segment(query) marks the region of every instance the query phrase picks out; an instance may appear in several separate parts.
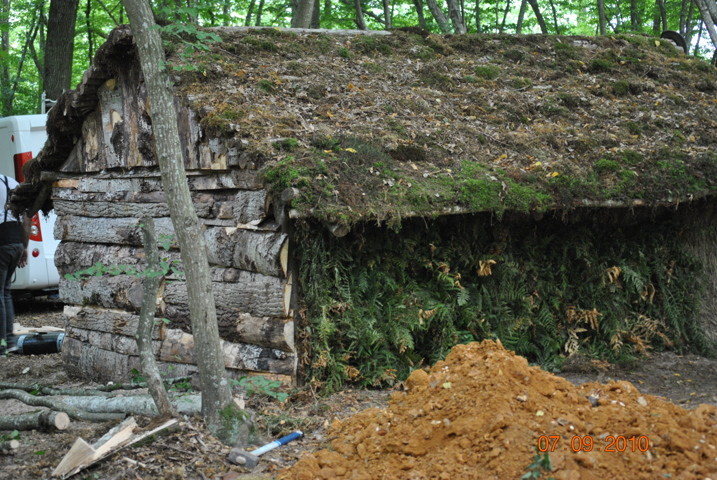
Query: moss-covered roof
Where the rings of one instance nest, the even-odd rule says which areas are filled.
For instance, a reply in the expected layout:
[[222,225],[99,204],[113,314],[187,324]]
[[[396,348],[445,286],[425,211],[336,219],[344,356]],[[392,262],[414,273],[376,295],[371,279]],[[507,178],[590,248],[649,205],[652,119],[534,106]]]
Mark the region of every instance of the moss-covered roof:
[[293,216],[313,216],[330,222],[350,224],[362,220],[396,221],[406,216],[491,210],[531,212],[599,205],[647,205],[679,203],[713,194],[717,187],[717,69],[700,60],[683,55],[668,41],[640,36],[578,37],[532,35],[479,35],[435,36],[414,28],[369,35],[340,35],[327,32],[300,32],[276,29],[217,29],[223,40],[193,54],[190,60],[170,51],[168,59],[177,91],[198,114],[207,135],[236,138],[235,142],[266,165],[266,178],[277,196],[291,187],[289,198]]
[[[586,37],[491,35],[432,36],[419,30],[395,31],[390,35],[360,35],[300,34],[274,29],[221,31],[223,40],[192,59],[197,70],[177,75],[178,89],[202,115],[202,125],[217,134],[241,137],[249,150],[267,159],[267,179],[277,192],[292,186],[296,195],[291,201],[295,216],[307,215],[346,224],[366,219],[395,220],[408,215],[424,215],[460,211],[507,210],[534,211],[590,205],[674,203],[712,194],[717,186],[717,70],[701,60],[685,56],[668,41],[640,36]],[[171,57],[178,67],[183,61]]]

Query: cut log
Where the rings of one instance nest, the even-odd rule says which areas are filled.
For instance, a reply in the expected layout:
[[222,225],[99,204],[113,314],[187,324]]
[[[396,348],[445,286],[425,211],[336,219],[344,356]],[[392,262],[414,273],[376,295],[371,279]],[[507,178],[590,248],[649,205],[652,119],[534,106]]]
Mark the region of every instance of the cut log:
[[[102,243],[124,245],[142,245],[141,233],[136,218],[94,218],[74,216],[63,216],[56,219],[54,230],[55,238],[64,241],[72,241],[90,243]],[[156,226],[158,234],[173,235],[174,231],[170,217],[156,218]]]
[[[83,329],[75,327],[69,326],[66,331],[66,335],[81,341],[101,348],[105,350],[111,351],[127,355],[138,355],[137,345],[134,336],[128,336]],[[161,343],[158,339],[152,342],[154,353],[159,352]]]
[[[105,350],[93,345],[88,344],[71,337],[65,337],[61,354],[64,362],[65,368],[69,375],[89,380],[103,382],[111,381],[118,383],[131,381],[133,377],[132,369],[139,371],[141,367],[138,357]],[[197,370],[195,365],[179,363],[162,363],[158,366],[163,377],[170,378],[181,376],[185,377],[195,374]]]
[[76,420],[94,422],[102,422],[115,420],[124,418],[126,415],[118,414],[88,413],[66,404],[60,400],[54,398],[42,397],[37,397],[21,390],[8,389],[0,391],[0,398],[5,399],[12,398],[20,401],[28,405],[45,407],[64,412],[72,418]]
[[[121,395],[123,396],[105,397],[84,396],[70,397],[64,397],[62,401],[69,405],[87,412],[98,413],[123,413],[131,415],[139,415],[149,417],[156,417],[159,413],[153,399],[150,395]],[[201,411],[201,394],[183,394],[174,396],[171,400],[174,406],[180,414],[190,416],[197,414]]]
[[[103,217],[116,218],[127,217],[140,218],[147,215],[153,217],[168,217],[169,213],[168,206],[164,203],[150,203],[110,202],[97,201],[91,202],[79,202],[60,200],[55,200],[53,203],[55,211],[58,216],[66,216],[71,215],[87,217]],[[203,218],[207,218],[212,216],[212,208],[215,202],[204,202],[202,203],[194,203],[195,210],[198,217]]]
[[11,416],[4,416],[0,417],[0,430],[17,430],[21,431],[30,430],[38,430],[48,432],[63,430],[67,429],[70,424],[70,419],[66,412],[57,412],[50,410],[43,410],[34,413]]
[[[259,371],[290,375],[295,372],[296,356],[279,350],[263,348],[255,345],[233,343],[221,341],[225,367],[231,369]],[[160,360],[194,364],[196,362],[193,336],[180,330],[168,329],[166,337],[162,344],[160,355]]]
[[[130,337],[134,336],[137,329],[138,319],[138,315],[133,314],[122,310],[101,308],[88,306],[83,307],[66,305],[64,308],[63,315],[68,322],[70,327],[76,329],[68,336],[78,336],[74,333],[80,329],[90,331],[103,332]],[[165,322],[158,322],[153,329],[152,340],[160,340],[164,337]]]
[[18,441],[13,439],[13,440],[4,441],[0,441],[0,453],[8,453],[20,447],[20,442]]
[[286,272],[286,260],[288,256],[288,236],[280,233],[263,233],[231,228],[210,228],[205,233],[208,249],[208,257],[211,264],[229,267],[276,276],[284,276]]

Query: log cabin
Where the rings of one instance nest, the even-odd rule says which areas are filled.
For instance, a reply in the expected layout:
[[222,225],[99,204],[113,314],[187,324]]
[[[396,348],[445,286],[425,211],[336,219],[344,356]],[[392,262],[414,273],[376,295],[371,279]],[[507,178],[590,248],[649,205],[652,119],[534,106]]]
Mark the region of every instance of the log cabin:
[[[226,366],[233,377],[264,373],[294,383],[331,367],[340,382],[363,378],[368,385],[396,381],[398,363],[412,367],[434,361],[426,345],[437,342],[447,347],[460,341],[495,335],[510,343],[514,331],[537,332],[540,324],[514,312],[510,327],[489,326],[485,281],[502,268],[528,262],[517,249],[551,239],[553,252],[585,225],[596,231],[643,232],[653,228],[677,238],[699,264],[700,295],[685,309],[710,346],[717,335],[714,195],[717,190],[717,73],[707,62],[679,54],[669,42],[640,36],[578,37],[495,35],[437,36],[415,28],[378,32],[245,28],[214,29],[222,39],[187,58],[177,40],[168,39],[167,64],[176,94],[175,103],[185,166],[198,217],[204,225]],[[13,193],[12,208],[29,213],[53,209],[58,217],[54,234],[61,242],[55,260],[62,276],[98,264],[144,266],[138,218],[149,214],[170,244],[173,230],[156,160],[150,105],[129,26],[114,29],[75,89],[64,93],[48,114],[46,147],[24,167],[26,181]],[[118,274],[60,281],[67,325],[62,354],[70,373],[100,381],[125,381],[139,365],[133,337],[143,290],[139,278]],[[548,349],[563,357],[598,343],[598,318],[608,314],[578,295],[562,298],[568,285],[544,292],[534,285],[517,289],[516,300],[534,314],[551,294],[556,297],[551,335],[560,337],[557,346],[509,344],[540,359]],[[159,321],[153,339],[165,375],[178,376],[196,373],[185,285],[181,278],[168,276],[156,302]],[[689,346],[691,336],[647,308],[627,307],[621,324],[602,340],[615,353],[627,343],[639,352],[651,341]],[[393,278],[375,284],[405,296],[395,302],[378,292],[356,332],[341,324],[341,317],[361,311],[350,291],[362,290],[338,274],[359,265],[365,277],[396,260],[419,264],[404,268],[404,283]],[[449,302],[456,310],[471,307],[472,319],[448,332],[429,326]],[[629,289],[630,261],[621,267],[606,263],[599,273],[601,288]],[[667,295],[656,281],[642,280],[628,304],[665,302]],[[412,279],[428,272],[451,291],[440,301],[423,293],[431,284],[409,291]],[[365,347],[387,343],[394,349],[372,372],[362,368],[385,353]],[[387,327],[401,325],[401,329],[363,343],[355,338]],[[688,267],[670,257],[655,277],[676,269]],[[311,268],[332,270],[333,282],[325,285]],[[406,311],[419,321],[411,327],[399,323]],[[451,263],[436,256],[448,248],[456,248]],[[169,262],[179,258],[175,247],[164,253]],[[543,276],[520,267],[518,277]],[[627,236],[607,238],[618,248]]]

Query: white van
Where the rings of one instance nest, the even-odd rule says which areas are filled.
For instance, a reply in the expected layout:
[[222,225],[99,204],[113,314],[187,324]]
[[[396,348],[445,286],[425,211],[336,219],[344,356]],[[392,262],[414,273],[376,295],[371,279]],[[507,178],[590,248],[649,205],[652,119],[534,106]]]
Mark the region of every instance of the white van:
[[[12,286],[13,290],[36,294],[51,293],[59,288],[59,274],[54,263],[54,257],[59,241],[55,240],[53,235],[55,216],[52,212],[47,218],[40,212],[32,218],[31,234],[28,248],[28,266],[16,269]],[[21,167],[40,152],[46,140],[46,114],[36,115],[14,116],[0,118],[0,173],[13,178],[21,184],[24,180]]]

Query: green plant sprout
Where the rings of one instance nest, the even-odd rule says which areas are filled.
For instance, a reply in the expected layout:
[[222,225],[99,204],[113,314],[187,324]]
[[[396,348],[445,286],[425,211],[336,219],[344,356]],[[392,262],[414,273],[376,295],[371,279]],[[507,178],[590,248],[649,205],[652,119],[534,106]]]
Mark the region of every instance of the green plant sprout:
[[282,383],[276,380],[271,380],[263,376],[259,375],[260,376],[242,377],[238,380],[231,380],[233,385],[238,385],[244,389],[245,389],[247,396],[258,395],[264,395],[276,399],[280,402],[285,402],[289,395],[283,392],[279,392],[275,389],[281,387]]
[[[552,464],[548,453],[546,451],[542,456],[538,451],[533,459],[533,462],[527,468],[528,472],[521,477],[522,480],[540,479],[544,474],[553,470]],[[547,480],[555,480],[554,477],[547,477]]]

